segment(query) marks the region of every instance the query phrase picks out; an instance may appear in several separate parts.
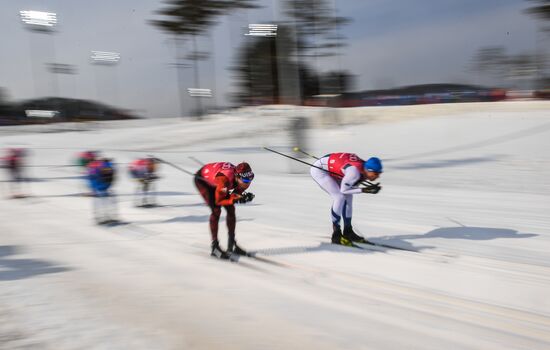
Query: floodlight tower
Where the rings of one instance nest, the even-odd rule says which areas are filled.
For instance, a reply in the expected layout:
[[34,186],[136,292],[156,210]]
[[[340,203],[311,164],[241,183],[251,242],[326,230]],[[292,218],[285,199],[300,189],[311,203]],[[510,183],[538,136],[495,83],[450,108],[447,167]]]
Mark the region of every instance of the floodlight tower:
[[21,20],[35,30],[44,31],[51,31],[57,23],[57,17],[56,13],[53,13],[37,11],[22,10],[20,13]]
[[[55,28],[58,22],[56,13],[38,11],[28,10],[20,10],[20,18],[26,28],[32,33],[51,35],[55,32]],[[31,60],[35,60],[39,57],[39,52],[36,52],[37,48],[33,45],[31,39]],[[58,91],[55,74],[52,74],[52,87],[54,95],[57,95]],[[33,76],[35,84],[35,95],[38,95],[37,88],[37,69],[32,65]],[[55,49],[52,37],[52,62],[55,62]]]
[[[278,99],[279,91],[276,91],[276,86],[278,86],[276,80],[278,76],[277,66],[277,51],[275,47],[276,42],[268,39],[258,39],[261,40],[270,40],[269,48],[270,52],[268,65],[271,67],[272,77],[270,82],[272,85],[271,103],[275,103]],[[254,23],[248,25],[248,33],[243,34],[247,36],[269,38],[277,39],[277,32],[278,24],[264,24]],[[254,65],[250,63],[249,70],[251,84],[253,84],[254,69]],[[256,103],[254,94],[251,90],[250,97],[250,101],[253,105]],[[265,95],[260,97],[266,97]]]
[[256,36],[269,37],[273,37],[277,35],[277,28],[278,28],[277,24],[248,24],[249,32],[244,35],[249,36]]
[[[50,63],[48,64],[47,65],[49,70],[52,74],[61,75],[73,75],[73,76],[77,74],[76,68],[74,65],[61,63]],[[63,93],[61,88],[58,87],[58,97],[61,97]],[[77,90],[76,89],[76,84],[73,78],[74,90]],[[56,79],[56,82],[59,83],[59,79]],[[71,92],[75,93],[75,91]]]
[[96,77],[97,99],[100,101],[101,91],[105,89],[108,85],[106,81],[101,81],[99,77],[101,67],[112,67],[113,69],[111,86],[113,98],[113,104],[117,105],[117,87],[116,70],[114,69],[120,61],[121,56],[119,52],[99,51],[91,51],[91,63],[96,66]]

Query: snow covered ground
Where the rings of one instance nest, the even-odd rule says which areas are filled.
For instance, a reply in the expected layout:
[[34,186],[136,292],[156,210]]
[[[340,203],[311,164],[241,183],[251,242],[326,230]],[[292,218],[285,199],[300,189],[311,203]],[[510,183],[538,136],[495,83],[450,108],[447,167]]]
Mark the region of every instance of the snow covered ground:
[[[307,169],[260,148],[265,145],[292,154],[284,118],[244,116],[198,122],[163,120],[155,124],[128,122],[128,127],[107,127],[97,130],[50,133],[18,133],[0,137],[0,147],[23,146],[32,149],[29,169],[31,198],[7,201],[7,183],[0,201],[0,349],[455,349],[550,349],[550,102],[540,108],[530,108],[530,102],[515,102],[507,113],[500,104],[476,113],[457,104],[453,113],[408,118],[310,130],[308,151],[320,155],[336,151],[350,151],[366,157],[377,155],[386,162],[380,194],[354,196],[354,226],[371,240],[411,249],[417,252],[382,249],[357,250],[328,244],[331,230],[329,217],[330,199],[306,174]],[[190,176],[163,165],[157,191],[160,208],[140,209],[132,207],[133,186],[123,163],[151,153],[194,172],[198,167],[189,155],[204,161],[249,161],[257,175],[250,190],[256,194],[254,202],[238,207],[237,239],[242,246],[278,264],[242,258],[239,263],[222,262],[209,257],[208,211],[197,194]],[[91,199],[79,195],[85,188],[76,168],[61,166],[71,164],[76,152],[97,148],[120,163],[117,187],[120,217],[132,224],[105,229],[92,224]],[[226,232],[222,222],[219,235],[225,244]]]

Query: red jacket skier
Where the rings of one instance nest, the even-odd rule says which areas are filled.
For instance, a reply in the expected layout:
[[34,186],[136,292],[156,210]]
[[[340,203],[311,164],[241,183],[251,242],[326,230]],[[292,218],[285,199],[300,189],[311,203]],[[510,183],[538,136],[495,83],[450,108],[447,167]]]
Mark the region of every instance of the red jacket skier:
[[135,206],[147,208],[156,206],[155,199],[151,190],[155,181],[159,178],[157,174],[158,161],[152,157],[147,157],[134,160],[129,165],[129,172],[132,178],[138,182],[139,189],[136,192],[136,200],[138,196],[141,196],[141,200],[135,203]]
[[[224,259],[228,259],[230,254],[246,255],[248,253],[237,245],[235,238],[236,217],[234,203],[244,203],[252,201],[254,195],[250,192],[245,192],[249,187],[254,177],[254,174],[249,164],[244,162],[236,166],[228,162],[218,162],[216,163],[210,163],[205,165],[197,171],[194,180],[196,186],[204,200],[211,210],[210,220],[209,220],[212,243],[211,246],[212,250],[211,255]],[[228,239],[227,252],[222,250],[219,245],[218,236],[218,224],[222,207],[225,208],[227,214],[226,218],[228,230]]]
[[22,184],[25,180],[23,172],[24,163],[24,159],[26,155],[26,150],[22,148],[11,148],[7,150],[7,155],[3,159],[3,165],[8,171],[10,175],[12,184],[11,188],[12,198],[22,198],[26,196],[22,192]]

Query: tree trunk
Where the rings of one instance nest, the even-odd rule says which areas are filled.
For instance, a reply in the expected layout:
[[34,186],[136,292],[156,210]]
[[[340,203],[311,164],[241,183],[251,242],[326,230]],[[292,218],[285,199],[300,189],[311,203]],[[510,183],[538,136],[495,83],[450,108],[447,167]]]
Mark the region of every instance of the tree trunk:
[[184,68],[182,60],[183,55],[182,54],[182,45],[180,36],[176,35],[175,37],[176,55],[176,66],[177,72],[178,86],[180,109],[180,117],[184,118],[185,114],[186,114],[185,110],[184,97],[185,92],[184,83],[183,70]]
[[[193,51],[194,71],[194,80],[195,88],[200,88],[199,69],[198,63],[196,35],[193,35],[192,39],[193,43],[193,47],[194,53]],[[195,96],[196,106],[197,112],[196,110],[198,120],[201,120],[203,114],[201,97],[199,96]]]

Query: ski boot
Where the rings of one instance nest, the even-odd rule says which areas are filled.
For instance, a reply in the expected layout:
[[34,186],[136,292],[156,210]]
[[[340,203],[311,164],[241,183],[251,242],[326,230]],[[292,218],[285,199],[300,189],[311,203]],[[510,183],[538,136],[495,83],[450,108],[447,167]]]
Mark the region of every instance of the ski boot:
[[247,256],[249,255],[249,253],[237,245],[235,239],[230,237],[228,240],[228,247],[227,252],[230,254],[242,255]]
[[356,234],[353,230],[352,226],[345,226],[343,236],[347,239],[352,242],[361,243],[369,243],[365,238]]
[[217,240],[213,240],[211,244],[211,256],[213,256],[220,259],[229,259],[230,255],[226,252],[221,249]]
[[333,232],[331,240],[332,243],[335,244],[347,246],[352,246],[352,245],[351,241],[342,235],[342,233],[340,227],[336,225],[333,225]]

